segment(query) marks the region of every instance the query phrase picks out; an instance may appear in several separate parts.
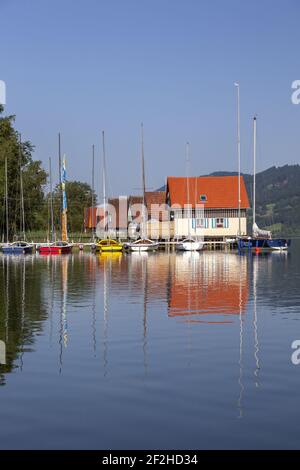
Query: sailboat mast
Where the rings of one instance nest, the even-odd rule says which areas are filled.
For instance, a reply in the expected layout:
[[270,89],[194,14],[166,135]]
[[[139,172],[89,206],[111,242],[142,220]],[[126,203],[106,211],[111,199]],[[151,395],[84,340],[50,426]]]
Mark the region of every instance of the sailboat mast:
[[199,218],[198,209],[197,195],[198,189],[198,180],[196,176],[195,179],[195,206],[194,223],[194,231],[195,237],[197,234],[197,219]]
[[189,180],[189,155],[190,145],[188,141],[186,144],[186,173],[187,189],[187,193],[188,211],[188,233],[189,239],[191,235],[190,230],[190,199]]
[[93,143],[92,148],[92,195],[91,199],[92,213],[92,219],[91,217],[92,225],[92,236],[94,242],[95,237],[95,233],[94,214],[94,176],[95,158],[95,147]]
[[9,243],[9,218],[8,199],[8,170],[7,157],[5,157],[5,196],[6,214],[6,242]]
[[103,159],[102,177],[103,187],[103,201],[104,221],[104,230],[105,234],[107,232],[106,227],[107,226],[106,219],[106,198],[107,200],[106,193],[106,162],[105,143],[105,134],[103,130],[102,132],[102,139]]
[[257,132],[257,128],[256,115],[253,119],[253,157],[254,161],[253,176],[253,226],[256,222],[256,148]]
[[237,139],[238,161],[238,222],[238,234],[240,237],[241,233],[241,153],[240,132],[240,88],[239,83],[235,83],[235,85],[237,89]]
[[145,204],[145,194],[146,190],[145,175],[145,169],[144,150],[144,136],[143,123],[141,123],[141,146],[142,164],[142,180],[143,198],[143,204]]
[[145,169],[144,148],[144,134],[143,123],[141,123],[141,146],[142,166],[142,185],[143,195],[142,216],[142,238],[146,238],[146,228],[145,205],[146,199],[145,195],[146,191],[145,174]]
[[53,241],[54,235],[54,223],[53,204],[53,196],[52,177],[52,173],[51,156],[49,159],[49,169],[50,187],[50,208],[51,226],[51,241]]
[[20,175],[20,194],[21,214],[21,219],[20,224],[21,232],[23,236],[24,241],[26,237],[25,232],[25,219],[24,202],[23,185],[22,166],[22,161],[21,142],[21,134],[19,134],[19,155]]
[[[59,195],[61,200],[62,198],[62,179],[61,175],[62,171],[62,167],[61,150],[61,135],[59,131],[58,136],[58,150],[59,168]],[[62,214],[61,212],[60,219],[60,238],[62,238],[62,222],[63,224],[62,218]]]

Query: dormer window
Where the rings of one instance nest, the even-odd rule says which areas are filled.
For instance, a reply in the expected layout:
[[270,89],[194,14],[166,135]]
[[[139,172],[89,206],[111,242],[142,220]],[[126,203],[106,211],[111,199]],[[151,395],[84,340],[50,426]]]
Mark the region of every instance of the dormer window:
[[201,194],[200,197],[200,201],[202,202],[206,202],[207,200],[207,195],[205,194]]

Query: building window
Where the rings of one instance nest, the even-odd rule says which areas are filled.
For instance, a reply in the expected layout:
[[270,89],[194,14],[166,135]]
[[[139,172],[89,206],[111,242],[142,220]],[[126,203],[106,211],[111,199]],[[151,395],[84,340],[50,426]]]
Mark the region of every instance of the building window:
[[213,218],[212,221],[212,228],[225,228],[225,229],[229,228],[229,219],[227,218]]
[[207,200],[207,195],[203,194],[201,194],[200,197],[200,201],[202,202],[206,202]]
[[204,218],[197,218],[196,221],[196,227],[198,228],[202,228],[204,229],[209,227],[209,223],[208,219]]

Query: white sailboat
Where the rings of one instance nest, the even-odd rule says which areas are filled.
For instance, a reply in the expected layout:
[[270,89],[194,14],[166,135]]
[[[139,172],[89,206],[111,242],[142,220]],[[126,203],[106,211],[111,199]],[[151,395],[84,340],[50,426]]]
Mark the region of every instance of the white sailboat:
[[[204,245],[203,241],[198,240],[196,234],[196,223],[195,226],[195,236],[193,237],[191,233],[191,221],[192,217],[191,216],[192,208],[190,205],[190,200],[189,177],[189,173],[188,169],[189,161],[189,144],[187,141],[186,146],[186,154],[187,176],[187,190],[188,212],[188,237],[182,241],[176,244],[176,249],[182,251],[199,251],[203,249]],[[196,218],[196,205],[195,203],[195,220]]]
[[141,230],[141,237],[135,241],[126,245],[131,251],[136,252],[153,251],[159,248],[159,243],[147,238],[147,230],[146,223],[147,223],[145,211],[145,191],[146,193],[145,175],[144,149],[144,147],[143,124],[142,122],[141,126],[141,130],[142,146],[141,152],[142,158],[142,174],[143,196],[141,222],[140,226]]
[[2,247],[2,252],[5,254],[31,254],[33,250],[33,244],[31,244],[26,241],[25,228],[25,217],[24,202],[23,185],[22,162],[22,151],[21,134],[19,137],[19,151],[20,191],[20,211],[21,215],[20,222],[20,232],[23,236],[23,240],[19,240],[12,243],[9,242],[9,216],[8,193],[8,162],[6,157],[5,160],[5,199],[6,221],[6,243]]

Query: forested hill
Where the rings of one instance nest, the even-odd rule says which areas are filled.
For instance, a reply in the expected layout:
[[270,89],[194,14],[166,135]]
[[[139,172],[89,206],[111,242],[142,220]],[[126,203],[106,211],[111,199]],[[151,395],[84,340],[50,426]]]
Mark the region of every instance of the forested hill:
[[[256,188],[257,222],[259,226],[267,228],[270,227],[274,234],[289,235],[300,235],[300,165],[287,165],[280,167],[272,167],[262,172],[256,174]],[[247,174],[243,174],[250,202],[252,206],[253,188],[253,175]],[[230,172],[216,172],[211,175],[232,175],[237,174]]]

